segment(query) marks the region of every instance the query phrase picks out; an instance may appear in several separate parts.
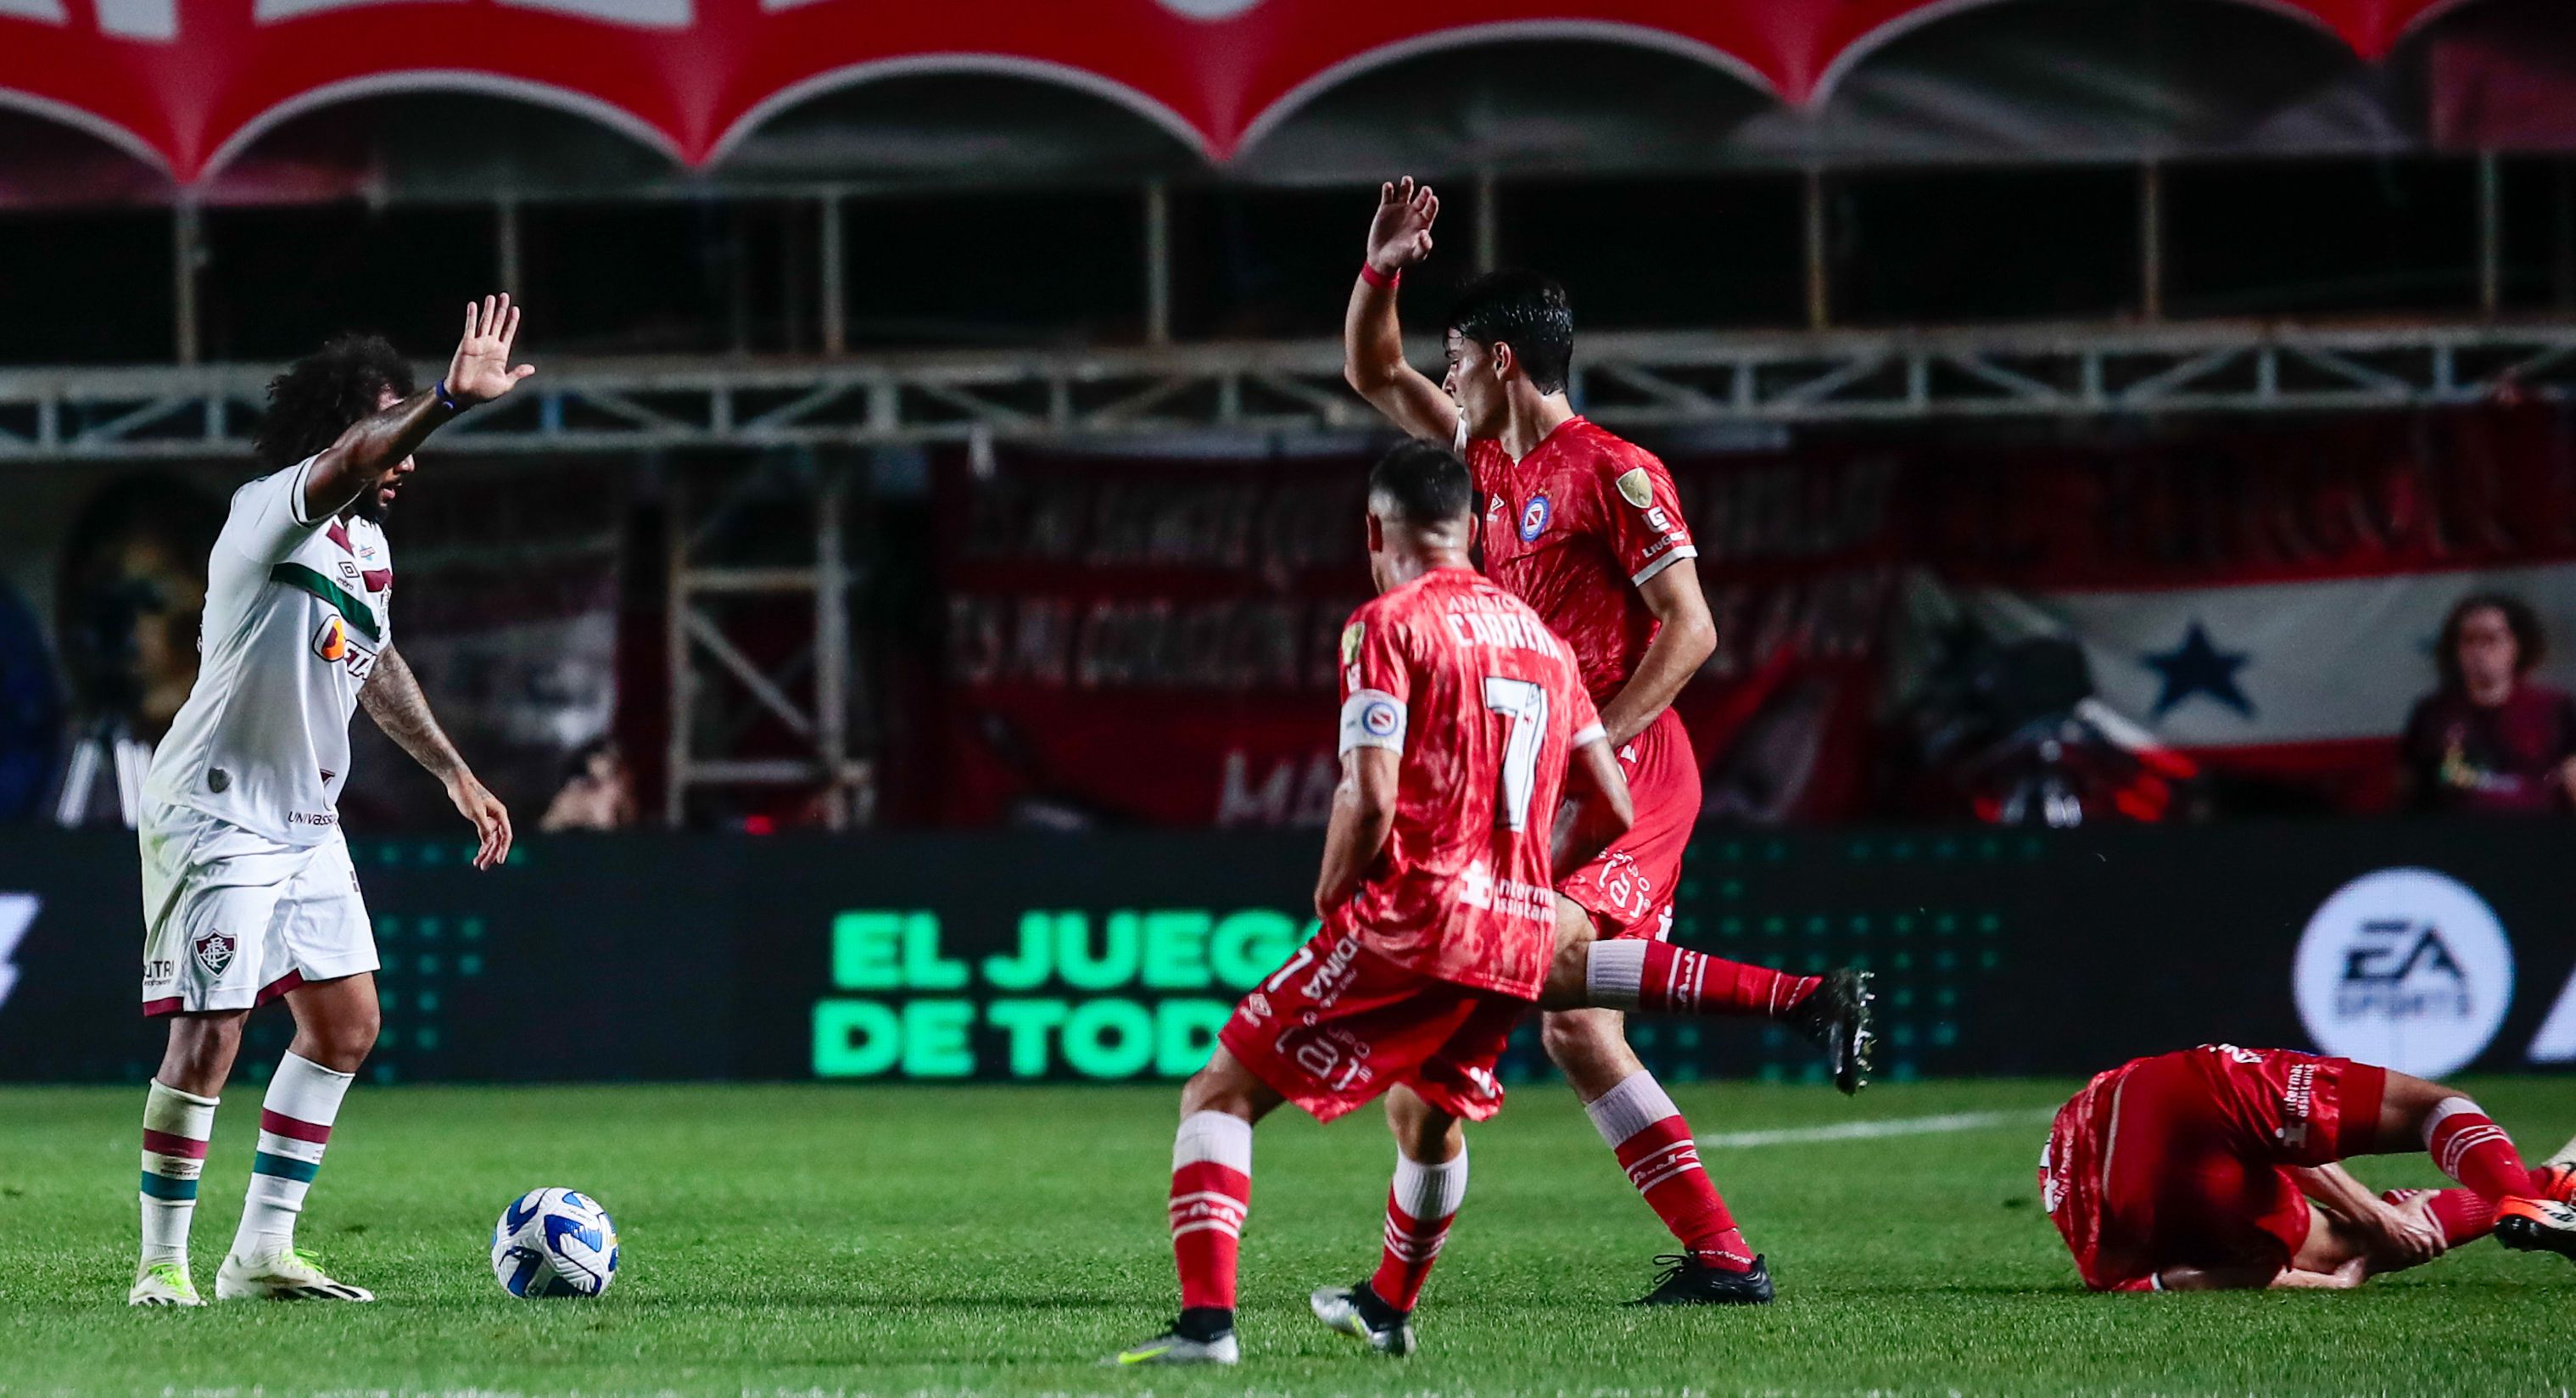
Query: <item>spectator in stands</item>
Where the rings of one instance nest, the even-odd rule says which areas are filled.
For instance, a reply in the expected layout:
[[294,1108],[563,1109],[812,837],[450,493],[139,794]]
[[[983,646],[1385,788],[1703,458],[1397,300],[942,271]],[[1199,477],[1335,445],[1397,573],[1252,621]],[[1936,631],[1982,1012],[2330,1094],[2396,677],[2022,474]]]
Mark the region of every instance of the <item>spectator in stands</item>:
[[569,760],[566,781],[540,820],[540,831],[615,830],[635,824],[638,812],[631,774],[614,740],[604,735],[578,748]]
[[2477,593],[2460,600],[2448,614],[2437,647],[2440,687],[2413,706],[2401,742],[2401,788],[2410,807],[2423,812],[2546,815],[2576,809],[2576,699],[2527,678],[2544,656],[2544,640],[2537,614],[2523,599],[2503,593]]

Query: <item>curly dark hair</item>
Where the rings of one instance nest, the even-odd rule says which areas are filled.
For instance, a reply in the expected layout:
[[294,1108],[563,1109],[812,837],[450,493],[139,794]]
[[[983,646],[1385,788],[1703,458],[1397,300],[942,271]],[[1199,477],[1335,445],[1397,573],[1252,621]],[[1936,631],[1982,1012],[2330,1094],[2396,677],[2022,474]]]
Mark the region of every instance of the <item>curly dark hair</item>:
[[291,466],[327,448],[354,423],[379,410],[379,400],[389,389],[396,397],[408,397],[415,391],[411,365],[383,337],[348,333],[330,340],[319,352],[296,362],[267,385],[268,408],[253,441],[257,457],[273,470]]
[[2460,633],[2465,620],[2472,612],[2491,609],[2502,614],[2516,644],[2516,675],[2526,675],[2545,659],[2545,635],[2537,612],[2526,600],[2506,592],[2477,592],[2464,597],[2451,608],[2444,621],[2437,644],[2436,659],[2443,690],[2453,693],[2464,692],[2465,684],[2458,657]]

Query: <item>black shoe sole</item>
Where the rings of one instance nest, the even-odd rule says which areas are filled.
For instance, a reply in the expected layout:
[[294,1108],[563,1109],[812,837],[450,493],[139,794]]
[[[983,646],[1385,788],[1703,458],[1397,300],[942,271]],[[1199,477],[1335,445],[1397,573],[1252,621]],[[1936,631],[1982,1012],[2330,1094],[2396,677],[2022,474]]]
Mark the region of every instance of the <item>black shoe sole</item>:
[[1820,1021],[1832,1031],[1823,1035],[1822,1046],[1834,1060],[1834,1084],[1841,1094],[1852,1097],[1868,1084],[1875,1044],[1872,980],[1871,972],[1843,970],[1832,972],[1817,994],[1831,997],[1831,1009]]
[[2561,1230],[2549,1229],[2529,1219],[2516,1216],[2507,1216],[2496,1221],[2493,1234],[2500,1245],[2515,1251],[2555,1253],[2576,1263],[2576,1236]]

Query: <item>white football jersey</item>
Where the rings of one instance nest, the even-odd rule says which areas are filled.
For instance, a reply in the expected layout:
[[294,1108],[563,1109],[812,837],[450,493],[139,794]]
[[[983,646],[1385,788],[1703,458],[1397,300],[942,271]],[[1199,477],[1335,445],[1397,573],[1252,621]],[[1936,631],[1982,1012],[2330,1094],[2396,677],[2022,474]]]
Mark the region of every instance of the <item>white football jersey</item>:
[[308,460],[239,488],[209,562],[209,581],[199,641],[200,674],[153,759],[144,790],[150,798],[201,812],[281,843],[308,847],[322,842],[337,825],[336,799],[346,780],[350,754],[348,728],[361,689],[390,638],[391,554],[380,527],[364,519],[304,518]]

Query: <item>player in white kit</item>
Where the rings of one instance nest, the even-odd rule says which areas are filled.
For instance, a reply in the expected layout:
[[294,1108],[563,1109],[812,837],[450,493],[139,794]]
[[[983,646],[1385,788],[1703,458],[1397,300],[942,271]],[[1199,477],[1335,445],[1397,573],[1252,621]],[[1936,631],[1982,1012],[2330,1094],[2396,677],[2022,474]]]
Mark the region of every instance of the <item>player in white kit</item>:
[[256,447],[271,473],[238,489],[210,559],[198,678],[149,768],[140,827],[145,918],[142,1011],[169,1019],[168,1049],[146,1097],[141,1176],[142,1249],[130,1304],[202,1305],[188,1266],[188,1233],[216,1106],[252,1007],[283,995],[297,1031],[266,1092],[242,1223],[216,1277],[217,1298],[373,1300],[369,1292],[334,1280],[294,1244],[293,1229],[344,1093],[378,1034],[377,950],[335,807],[349,768],[348,721],[359,706],[442,783],[479,836],[478,869],[506,860],[512,833],[505,808],[473,775],[431,715],[416,680],[391,643],[391,558],[379,523],[414,468],[412,450],[457,413],[507,393],[534,369],[508,363],[520,316],[504,295],[467,307],[465,333],[439,386],[415,393],[408,364],[380,339],[342,338],[275,379]]

